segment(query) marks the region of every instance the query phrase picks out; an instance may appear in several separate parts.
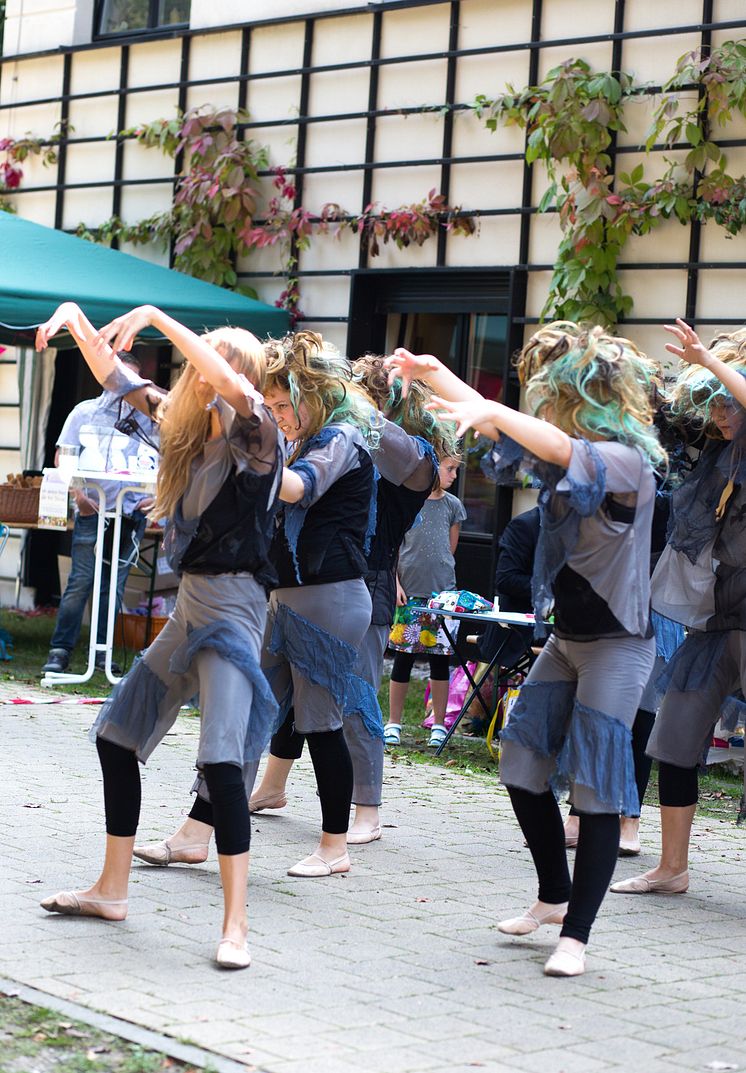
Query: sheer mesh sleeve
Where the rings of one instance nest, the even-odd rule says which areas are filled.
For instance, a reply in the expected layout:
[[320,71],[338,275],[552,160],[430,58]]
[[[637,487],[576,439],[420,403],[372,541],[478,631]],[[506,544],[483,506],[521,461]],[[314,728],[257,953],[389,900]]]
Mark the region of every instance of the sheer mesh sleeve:
[[380,438],[378,446],[373,453],[373,460],[381,476],[394,485],[403,486],[413,491],[425,491],[432,487],[437,471],[437,463],[432,447],[422,438],[409,435],[403,429],[379,414],[380,424]]
[[102,386],[118,399],[125,398],[129,404],[143,413],[153,421],[157,421],[157,410],[166,393],[150,381],[139,376],[132,370],[128,369],[121,361],[115,360],[112,364],[112,369]]
[[340,478],[346,473],[358,467],[360,463],[359,448],[367,449],[363,437],[357,429],[348,424],[327,426],[317,434],[304,454],[289,467],[292,471],[300,476],[304,485],[304,495],[299,504],[302,508],[307,509],[316,502]]
[[245,395],[250,411],[247,415],[241,415],[222,399],[217,402],[230,453],[238,474],[246,472],[256,475],[263,475],[281,467],[282,457],[282,439],[274,419],[263,403],[263,399],[247,381]]

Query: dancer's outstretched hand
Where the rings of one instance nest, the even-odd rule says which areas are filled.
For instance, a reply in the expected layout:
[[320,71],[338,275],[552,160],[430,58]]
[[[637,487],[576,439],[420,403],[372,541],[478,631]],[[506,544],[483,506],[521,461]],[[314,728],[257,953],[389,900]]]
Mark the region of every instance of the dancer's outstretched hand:
[[399,377],[402,381],[402,396],[407,397],[409,386],[414,379],[427,379],[426,373],[436,371],[440,366],[440,362],[432,355],[416,355],[404,348],[397,348],[392,356],[388,357],[385,362],[385,366],[389,369],[389,385],[393,384],[394,380]]
[[49,340],[53,338],[61,329],[67,325],[69,318],[79,309],[74,302],[65,302],[60,305],[49,319],[37,328],[35,340],[35,349],[42,352],[49,344]]
[[151,324],[153,314],[157,311],[153,305],[142,305],[114,319],[100,329],[97,339],[109,344],[115,352],[121,350],[130,351],[137,336],[142,330]]
[[709,350],[702,344],[696,332],[683,319],[677,318],[675,325],[664,325],[665,330],[674,335],[679,342],[678,346],[671,343],[665,344],[665,349],[675,355],[688,364],[695,365],[707,366],[711,357]]
[[495,431],[498,427],[496,423],[499,413],[499,404],[493,401],[485,399],[464,401],[449,401],[434,395],[426,408],[434,412],[440,420],[453,421],[457,424],[456,435],[460,439],[470,427],[479,431],[483,431],[494,438]]

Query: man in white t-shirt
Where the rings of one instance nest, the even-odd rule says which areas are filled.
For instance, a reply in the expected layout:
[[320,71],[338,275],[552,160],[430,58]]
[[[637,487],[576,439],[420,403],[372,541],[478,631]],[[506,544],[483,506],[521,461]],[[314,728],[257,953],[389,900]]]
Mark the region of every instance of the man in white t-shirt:
[[[85,487],[74,491],[75,515],[71,549],[72,567],[60,604],[48,657],[41,672],[61,672],[67,669],[71,654],[78,641],[85,607],[93,589],[99,499],[96,491],[90,493]],[[158,427],[147,417],[106,390],[99,397],[80,402],[70,413],[57,440],[57,447],[67,446],[80,447],[80,430],[85,425],[112,427],[118,426],[129,433],[129,443],[124,452],[128,458],[144,445],[158,449]],[[152,501],[135,492],[129,492],[124,496],[117,587],[117,607],[121,605],[124,589],[130,568],[136,559],[146,524],[145,513]],[[108,611],[110,551],[113,525],[107,521],[104,567],[102,574],[96,641],[105,642]],[[113,509],[119,486],[116,482],[101,482],[106,491],[106,508]],[[139,359],[122,351],[118,357],[135,371],[139,373]],[[96,666],[103,669],[105,653],[101,651],[96,658]]]

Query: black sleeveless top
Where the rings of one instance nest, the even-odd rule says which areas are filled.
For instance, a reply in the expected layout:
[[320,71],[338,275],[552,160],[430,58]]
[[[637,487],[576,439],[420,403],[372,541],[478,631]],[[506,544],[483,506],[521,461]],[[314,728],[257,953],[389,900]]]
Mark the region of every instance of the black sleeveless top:
[[307,510],[296,547],[297,570],[285,532],[284,509],[270,549],[270,558],[276,570],[279,588],[303,585],[324,584],[363,577],[367,569],[365,546],[372,499],[374,494],[374,469],[368,451],[356,444],[359,465],[345,473]]
[[276,586],[276,575],[269,556],[277,504],[274,494],[276,474],[257,475],[245,470],[239,474],[234,466],[212,501],[200,517],[195,533],[185,550],[178,565],[181,572],[206,575],[249,572],[269,591]]

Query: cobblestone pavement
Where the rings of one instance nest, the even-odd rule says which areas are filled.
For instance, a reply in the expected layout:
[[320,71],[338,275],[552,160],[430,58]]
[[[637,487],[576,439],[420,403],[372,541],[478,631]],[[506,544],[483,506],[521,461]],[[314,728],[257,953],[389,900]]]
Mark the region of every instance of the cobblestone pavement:
[[[672,897],[608,896],[593,934],[586,976],[572,980],[548,979],[540,971],[555,939],[551,928],[519,941],[499,935],[495,921],[520,911],[533,900],[534,876],[504,793],[489,781],[401,761],[386,764],[386,827],[381,842],[353,849],[351,874],[322,880],[290,879],[285,869],[312,848],[320,817],[307,759],[296,765],[286,812],[256,817],[249,901],[254,965],[247,973],[223,974],[210,964],[219,931],[221,898],[215,852],[204,867],[133,868],[129,919],[120,924],[48,916],[37,906],[40,898],[58,889],[85,885],[95,877],[102,841],[102,798],[95,751],[85,737],[93,709],[69,705],[0,706],[5,819],[0,830],[0,896],[3,912],[0,976],[199,1045],[270,1073],[407,1073],[485,1069],[545,1073],[619,1070],[652,1073],[746,1066],[742,999],[746,988],[745,832],[724,821],[697,822],[690,894]],[[187,803],[198,724],[185,716],[144,770],[142,838],[161,837],[173,831]],[[618,875],[629,875],[655,860],[658,837],[653,813],[646,814],[643,858],[620,863]],[[2,685],[0,702],[19,688]]]

